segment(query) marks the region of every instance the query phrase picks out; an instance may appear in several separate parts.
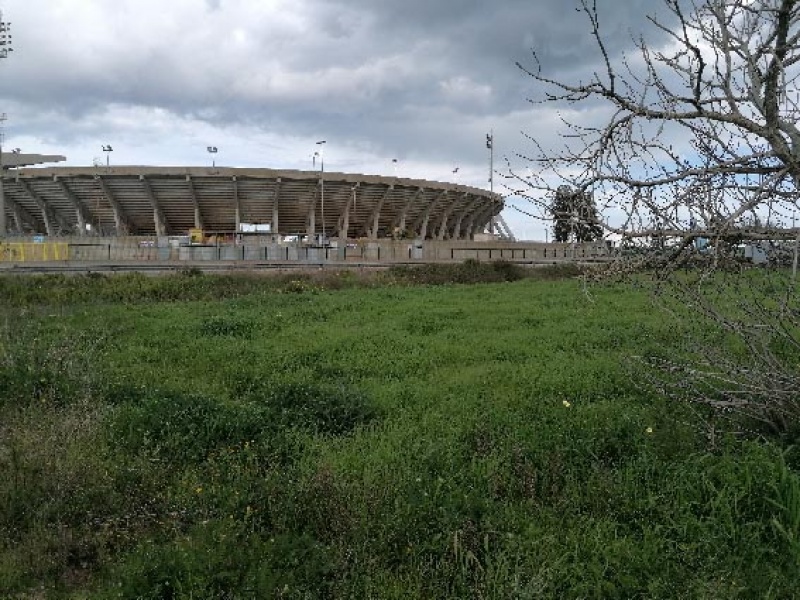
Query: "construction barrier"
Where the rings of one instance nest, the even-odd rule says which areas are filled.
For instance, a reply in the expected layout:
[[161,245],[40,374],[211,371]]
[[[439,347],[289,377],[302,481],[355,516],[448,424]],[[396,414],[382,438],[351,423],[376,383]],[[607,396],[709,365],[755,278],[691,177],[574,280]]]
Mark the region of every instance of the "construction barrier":
[[15,243],[0,243],[0,262],[41,262],[64,261],[69,260],[69,244],[65,242],[39,243]]

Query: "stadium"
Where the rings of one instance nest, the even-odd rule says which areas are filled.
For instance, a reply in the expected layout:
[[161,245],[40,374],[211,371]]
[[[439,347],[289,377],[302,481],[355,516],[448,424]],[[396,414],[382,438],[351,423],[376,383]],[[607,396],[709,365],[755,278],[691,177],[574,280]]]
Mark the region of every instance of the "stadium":
[[[363,238],[374,239],[469,240],[492,227],[504,207],[502,196],[481,189],[455,184],[384,176],[259,168],[115,166],[25,168],[24,156],[5,154],[3,160],[0,225],[5,236],[160,236],[229,236],[254,234],[277,241],[288,239],[310,242]],[[62,157],[39,157],[51,161]]]

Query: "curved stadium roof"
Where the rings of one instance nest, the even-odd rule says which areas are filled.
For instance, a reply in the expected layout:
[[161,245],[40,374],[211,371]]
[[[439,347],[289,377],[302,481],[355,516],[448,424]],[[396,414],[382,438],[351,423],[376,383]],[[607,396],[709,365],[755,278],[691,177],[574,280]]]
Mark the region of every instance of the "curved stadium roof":
[[183,235],[196,226],[210,232],[234,233],[240,223],[270,224],[272,231],[284,235],[314,235],[325,231],[329,237],[387,237],[402,229],[408,236],[441,239],[466,239],[481,231],[503,209],[503,198],[486,190],[454,184],[402,178],[326,172],[323,179],[318,172],[245,168],[119,166],[115,167],[61,167],[9,169],[3,173],[6,222],[9,234],[79,235],[88,231],[108,235]]

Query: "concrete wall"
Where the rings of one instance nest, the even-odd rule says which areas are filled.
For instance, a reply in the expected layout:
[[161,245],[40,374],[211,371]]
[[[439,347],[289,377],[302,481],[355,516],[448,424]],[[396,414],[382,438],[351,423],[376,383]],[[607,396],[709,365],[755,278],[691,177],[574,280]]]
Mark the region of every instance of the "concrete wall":
[[266,239],[256,243],[207,245],[180,245],[177,240],[151,237],[62,238],[38,238],[8,238],[0,247],[0,262],[70,261],[74,262],[185,261],[334,262],[365,262],[376,263],[411,262],[460,262],[470,259],[485,261],[503,260],[520,263],[538,263],[600,259],[609,256],[610,251],[604,243],[570,244],[549,244],[533,242],[492,242],[413,240],[335,240],[327,247],[313,246],[296,243],[273,243]]

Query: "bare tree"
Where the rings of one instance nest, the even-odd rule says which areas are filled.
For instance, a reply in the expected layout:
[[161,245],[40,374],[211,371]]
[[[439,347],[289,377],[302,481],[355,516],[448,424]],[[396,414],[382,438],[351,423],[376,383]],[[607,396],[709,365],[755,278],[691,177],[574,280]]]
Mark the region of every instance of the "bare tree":
[[[634,54],[613,56],[603,36],[603,15],[596,0],[579,0],[604,66],[585,81],[565,82],[549,76],[534,54],[533,68],[518,65],[544,89],[540,103],[606,110],[607,117],[600,126],[564,120],[563,150],[554,153],[531,136],[535,151],[528,156],[530,173],[527,177],[511,170],[511,180],[520,183],[518,193],[530,199],[541,218],[548,219],[548,198],[563,184],[592,195],[598,204],[601,226],[628,239],[670,240],[666,251],[646,253],[645,264],[668,267],[657,272],[668,274],[673,266],[695,259],[712,267],[678,277],[659,278],[656,298],[667,309],[680,313],[678,322],[697,324],[703,333],[688,343],[680,356],[640,356],[647,368],[643,380],[668,397],[680,399],[713,415],[731,417],[740,427],[742,415],[750,429],[791,435],[800,441],[800,372],[796,358],[800,343],[798,287],[785,269],[757,269],[723,272],[719,258],[745,240],[795,240],[795,271],[800,230],[794,220],[800,189],[800,0],[664,0],[661,16],[647,17],[655,37],[633,37]],[[713,429],[719,418],[704,420]]]
[[565,149],[555,154],[530,137],[536,151],[524,157],[536,166],[527,178],[512,169],[515,191],[534,202],[540,216],[546,219],[547,199],[561,184],[592,192],[600,207],[602,225],[609,231],[628,237],[670,236],[679,241],[678,248],[690,249],[697,236],[712,239],[734,235],[740,238],[777,239],[794,237],[797,231],[788,226],[798,205],[797,194],[800,177],[800,85],[800,2],[786,0],[664,0],[665,15],[647,17],[659,43],[649,43],[643,35],[633,38],[634,54],[613,56],[603,38],[603,19],[596,0],[580,0],[603,63],[603,69],[592,73],[587,81],[567,83],[549,76],[534,53],[532,67],[517,65],[541,85],[543,97],[532,101],[572,106],[606,107],[609,118],[599,126],[564,121]]

